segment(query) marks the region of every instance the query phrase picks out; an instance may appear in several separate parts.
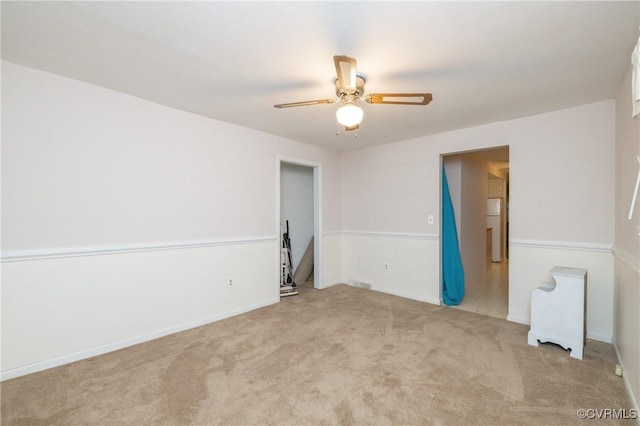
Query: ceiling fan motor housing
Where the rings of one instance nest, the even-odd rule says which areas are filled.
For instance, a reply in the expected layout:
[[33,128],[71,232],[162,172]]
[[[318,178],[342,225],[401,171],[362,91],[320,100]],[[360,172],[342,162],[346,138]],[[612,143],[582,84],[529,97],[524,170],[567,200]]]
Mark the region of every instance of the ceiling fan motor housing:
[[366,81],[366,76],[361,73],[356,73],[356,85],[355,89],[347,87],[340,87],[339,79],[335,80],[336,91],[336,95],[341,99],[345,97],[360,98],[364,92],[364,88]]

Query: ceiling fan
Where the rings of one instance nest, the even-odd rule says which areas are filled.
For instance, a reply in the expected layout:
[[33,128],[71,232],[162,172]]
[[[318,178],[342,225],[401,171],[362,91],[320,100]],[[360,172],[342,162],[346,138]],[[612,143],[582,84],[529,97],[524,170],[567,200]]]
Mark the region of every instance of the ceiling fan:
[[335,83],[337,99],[325,99],[288,103],[274,105],[275,108],[284,108],[324,104],[330,104],[336,102],[343,104],[336,112],[337,121],[349,131],[358,129],[363,117],[363,110],[356,104],[363,100],[370,104],[420,105],[427,105],[432,99],[432,94],[428,93],[372,93],[363,97],[366,80],[366,76],[356,71],[356,59],[342,55],[335,55],[334,60],[337,76]]

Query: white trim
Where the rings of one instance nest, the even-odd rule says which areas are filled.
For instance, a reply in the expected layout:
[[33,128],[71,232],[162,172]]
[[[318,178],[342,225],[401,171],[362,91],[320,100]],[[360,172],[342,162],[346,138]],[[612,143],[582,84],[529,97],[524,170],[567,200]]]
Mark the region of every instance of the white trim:
[[372,237],[389,238],[417,239],[422,240],[439,240],[439,235],[430,233],[418,233],[396,232],[370,231],[363,231],[345,230],[340,233],[346,236]]
[[607,253],[611,253],[614,245],[608,244],[563,241],[545,240],[521,239],[511,238],[509,241],[509,247],[527,247],[545,249],[551,249],[570,250],[583,251]]
[[[622,367],[623,371],[622,378],[629,398],[631,402],[632,406],[636,411],[640,411],[640,407],[638,404],[637,396],[633,392],[631,385],[625,373],[625,367],[620,353],[617,344],[614,343],[613,346],[614,347],[618,363]],[[640,426],[640,419],[638,419],[638,423]]]
[[366,231],[344,230],[323,231],[323,237],[346,236],[378,237],[387,238],[401,238],[410,239],[433,240],[439,240],[439,234],[427,233],[392,232],[378,231]]
[[[611,344],[613,340],[612,335],[608,335],[587,331],[586,335],[587,339],[589,339]],[[527,318],[517,317],[512,315],[508,315],[507,318],[508,321],[525,325],[530,325],[530,320]]]
[[[314,217],[314,235],[322,236],[322,225],[323,219],[322,210],[323,206],[322,201],[323,197],[322,186],[322,165],[319,163],[313,163],[313,181]],[[322,259],[323,237],[314,238],[314,287],[319,289],[322,284],[322,270],[324,266]]]
[[278,165],[280,162],[303,166],[311,167],[312,168],[321,166],[321,163],[315,161],[311,161],[304,159],[297,158],[293,157],[277,155]]
[[[640,275],[640,266],[630,253],[623,249],[614,246],[613,251],[614,259],[618,260],[630,270],[637,275]],[[622,366],[623,370],[622,379],[633,408],[640,411],[640,407],[638,404],[638,399],[639,395],[635,395],[632,388],[626,373],[626,370],[617,344],[614,340],[613,344],[618,362]],[[638,419],[638,425],[640,425],[640,419]]]
[[586,335],[587,339],[595,340],[598,341],[606,343],[612,344],[613,340],[613,336],[611,335],[606,335],[604,334],[591,332],[587,331]]
[[53,249],[31,250],[22,250],[3,253],[0,261],[3,263],[8,262],[31,261],[36,260],[92,256],[111,255],[116,254],[172,250],[200,248],[218,246],[261,243],[277,241],[278,236],[272,235],[249,237],[223,239],[199,240],[192,240],[175,242],[155,243],[134,245],[83,247],[72,249]]
[[179,332],[195,328],[245,313],[280,302],[279,297],[276,299],[271,299],[255,304],[243,307],[196,321],[175,326],[127,339],[93,348],[37,363],[4,371],[0,375],[0,381],[7,380],[67,364],[111,352],[149,341],[155,339]]
[[434,299],[426,297],[419,296],[412,294],[397,291],[389,288],[380,287],[373,285],[372,290],[404,298],[432,304],[436,305],[440,305],[440,299]]
[[613,249],[614,258],[622,263],[626,266],[633,272],[637,275],[640,275],[640,264],[637,259],[635,259],[630,253],[625,250],[618,247],[614,246]]
[[[282,163],[311,167],[313,171],[314,228],[314,236],[324,236],[322,229],[322,163],[280,155],[276,155],[276,228],[277,238],[279,242],[277,249],[277,260],[276,264],[278,269],[277,282],[280,283],[280,248],[282,244],[280,227],[281,221],[281,169]],[[322,284],[322,248],[323,242],[321,237],[314,238],[314,288],[319,289]],[[277,290],[279,295],[279,284]]]
[[321,289],[325,289],[336,285],[345,284],[340,280],[336,280],[338,281],[334,281],[323,283],[317,288]]
[[527,318],[519,317],[512,315],[508,314],[510,315],[507,315],[507,321],[525,325],[530,325],[530,320]]

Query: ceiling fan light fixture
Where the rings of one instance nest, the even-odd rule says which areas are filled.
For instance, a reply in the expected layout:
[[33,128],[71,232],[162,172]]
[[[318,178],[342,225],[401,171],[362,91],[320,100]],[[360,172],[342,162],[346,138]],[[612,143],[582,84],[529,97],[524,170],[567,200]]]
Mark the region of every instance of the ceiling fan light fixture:
[[363,110],[356,105],[354,101],[349,100],[344,103],[336,112],[336,116],[338,123],[346,127],[351,127],[356,126],[360,124],[363,118]]
[[334,82],[336,98],[332,99],[323,99],[289,103],[279,104],[274,105],[275,108],[284,108],[323,104],[338,102],[342,104],[336,111],[337,122],[344,127],[346,131],[358,130],[363,118],[364,112],[355,102],[361,101],[373,104],[416,105],[428,105],[433,96],[429,93],[374,93],[364,96],[365,90],[366,76],[357,71],[357,63],[355,59],[344,55],[334,55],[334,61],[337,77]]

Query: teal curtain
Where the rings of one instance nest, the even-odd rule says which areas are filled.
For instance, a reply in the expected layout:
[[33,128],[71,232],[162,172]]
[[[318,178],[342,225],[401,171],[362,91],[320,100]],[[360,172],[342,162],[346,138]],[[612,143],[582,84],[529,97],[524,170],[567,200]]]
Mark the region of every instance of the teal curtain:
[[442,168],[442,265],[442,292],[444,303],[449,306],[454,305],[459,305],[463,298],[465,293],[464,280],[464,272],[459,248],[454,209],[452,204],[444,166],[443,163]]

